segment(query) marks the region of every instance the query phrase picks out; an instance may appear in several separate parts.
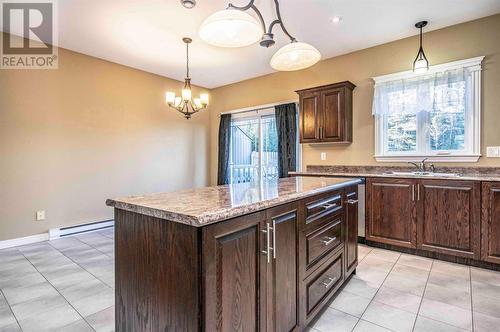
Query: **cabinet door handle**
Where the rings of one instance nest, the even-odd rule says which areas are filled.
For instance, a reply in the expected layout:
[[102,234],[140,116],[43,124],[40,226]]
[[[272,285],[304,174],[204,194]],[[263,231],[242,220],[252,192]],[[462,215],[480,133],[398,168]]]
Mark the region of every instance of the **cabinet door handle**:
[[323,284],[325,288],[329,288],[336,280],[338,278],[334,278],[328,277],[322,282],[322,286]]
[[273,220],[273,225],[272,229],[273,233],[273,245],[272,249],[273,253],[273,258],[276,259],[276,222],[277,221]]
[[334,238],[326,236],[325,236],[323,240],[319,240],[325,245],[323,246],[327,246],[329,245],[337,239],[337,237],[332,237]]
[[266,229],[261,231],[266,234],[266,250],[262,250],[262,253],[266,255],[267,257],[267,263],[270,263],[271,261],[271,255],[270,257],[271,250],[273,250],[270,245],[271,245],[270,240],[270,234],[271,228],[269,223],[266,223]]
[[420,201],[420,184],[417,184],[417,200]]
[[358,200],[352,199],[348,199],[347,203],[350,204],[354,204],[358,203]]
[[416,185],[412,184],[412,201],[415,201],[415,186]]

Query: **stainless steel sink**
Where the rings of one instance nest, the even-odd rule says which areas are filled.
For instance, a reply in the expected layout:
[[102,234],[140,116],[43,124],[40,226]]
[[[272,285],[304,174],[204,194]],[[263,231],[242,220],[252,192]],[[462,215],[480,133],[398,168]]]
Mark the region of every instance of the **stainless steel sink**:
[[390,175],[409,176],[415,176],[436,177],[460,177],[461,175],[457,173],[449,173],[429,172],[422,172],[418,171],[408,172],[402,172],[395,171],[391,172],[385,172],[384,174]]

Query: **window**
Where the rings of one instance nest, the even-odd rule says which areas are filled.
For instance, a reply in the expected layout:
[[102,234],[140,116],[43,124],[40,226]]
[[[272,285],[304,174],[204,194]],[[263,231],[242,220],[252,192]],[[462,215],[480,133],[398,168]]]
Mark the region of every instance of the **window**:
[[375,157],[377,161],[408,161],[417,160],[427,157],[435,161],[444,161],[475,162],[480,156],[480,97],[481,65],[482,57],[433,66],[424,74],[415,74],[411,71],[388,75],[375,78],[375,90],[373,104],[373,114],[375,118]]
[[274,113],[274,107],[256,112],[243,113],[234,115],[231,125],[231,147],[229,169],[230,167],[230,179],[231,183],[240,183],[263,179],[274,179],[278,178],[278,159],[276,123]]

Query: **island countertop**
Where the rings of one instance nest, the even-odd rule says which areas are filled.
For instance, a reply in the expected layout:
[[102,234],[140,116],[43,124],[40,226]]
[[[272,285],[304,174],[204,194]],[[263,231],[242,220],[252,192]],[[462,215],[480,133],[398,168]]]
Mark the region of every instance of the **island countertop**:
[[362,179],[354,178],[308,177],[294,177],[248,183],[244,183],[198,188],[173,192],[157,193],[140,196],[132,196],[106,200],[106,204],[115,208],[172,221],[199,227],[231,218],[247,214],[300,199],[323,192],[361,183]]

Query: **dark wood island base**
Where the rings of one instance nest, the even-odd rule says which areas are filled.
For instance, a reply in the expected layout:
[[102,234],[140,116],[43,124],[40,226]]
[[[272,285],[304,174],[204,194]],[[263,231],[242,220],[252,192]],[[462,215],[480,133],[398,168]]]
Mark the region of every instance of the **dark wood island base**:
[[116,331],[302,331],[318,314],[355,270],[357,265],[357,183],[351,183],[296,200],[201,227],[179,223],[115,207],[116,279]]

